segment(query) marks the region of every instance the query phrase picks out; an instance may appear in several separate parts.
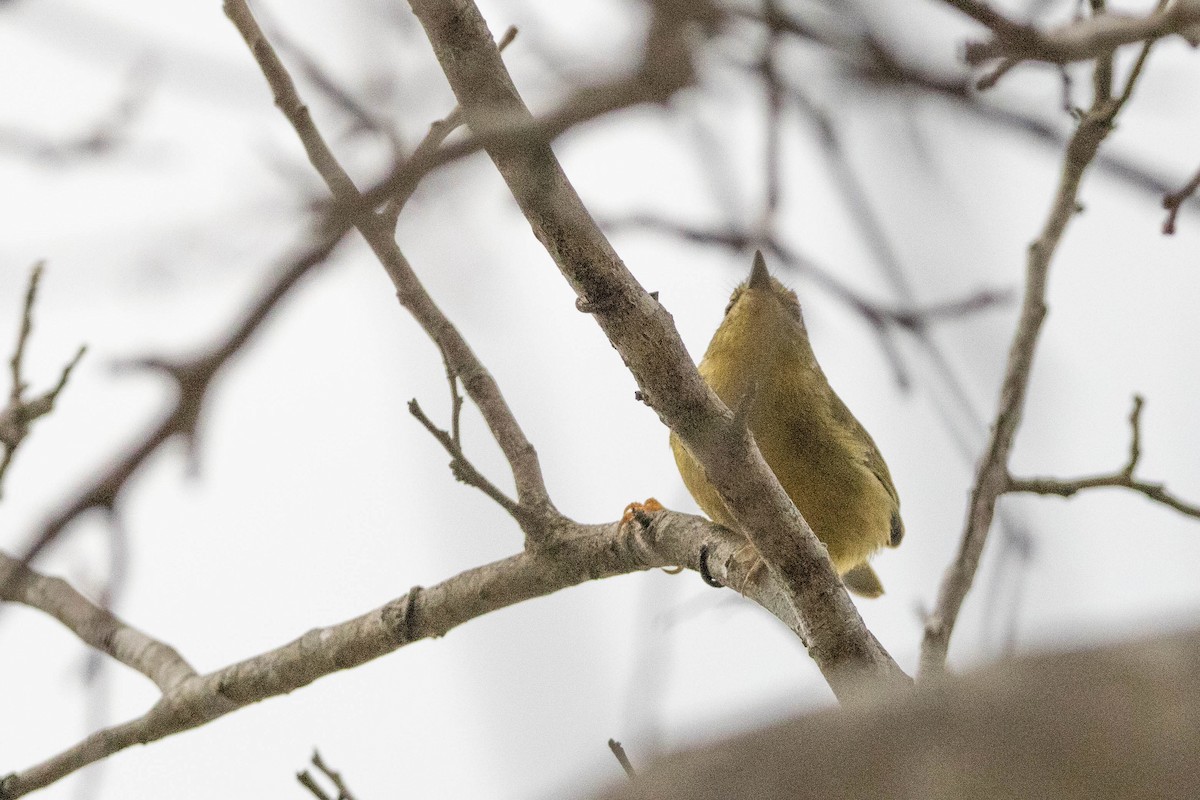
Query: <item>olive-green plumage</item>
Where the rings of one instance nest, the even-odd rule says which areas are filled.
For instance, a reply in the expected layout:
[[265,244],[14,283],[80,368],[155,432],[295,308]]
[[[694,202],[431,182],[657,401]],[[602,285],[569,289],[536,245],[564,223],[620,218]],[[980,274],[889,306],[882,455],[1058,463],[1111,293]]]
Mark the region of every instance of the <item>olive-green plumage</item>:
[[[863,596],[878,596],[884,589],[866,561],[880,546],[897,546],[903,534],[898,497],[887,467],[875,443],[830,386],[811,349],[796,295],[768,273],[762,254],[757,252],[749,279],[733,292],[722,321],[698,367],[702,376],[729,408],[741,409],[765,459],[788,494],[827,549],[836,570],[850,588]],[[697,503],[715,521],[736,530],[737,526],[700,466],[673,433],[670,441],[683,481]]]

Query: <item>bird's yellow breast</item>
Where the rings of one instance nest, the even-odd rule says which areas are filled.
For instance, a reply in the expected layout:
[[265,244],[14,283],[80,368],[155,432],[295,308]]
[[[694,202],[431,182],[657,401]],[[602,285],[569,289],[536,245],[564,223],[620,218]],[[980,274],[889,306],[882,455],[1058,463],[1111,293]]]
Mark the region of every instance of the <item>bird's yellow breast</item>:
[[[898,543],[901,530],[897,500],[887,469],[873,441],[833,391],[813,355],[796,305],[794,311],[779,299],[779,291],[795,297],[771,277],[771,291],[756,291],[752,281],[735,291],[728,311],[698,368],[703,377],[728,407],[742,410],[762,454],[785,490],[827,549],[839,575],[862,563],[881,546]],[[704,512],[717,522],[737,530],[737,526],[701,466],[672,433],[671,444],[683,481]]]

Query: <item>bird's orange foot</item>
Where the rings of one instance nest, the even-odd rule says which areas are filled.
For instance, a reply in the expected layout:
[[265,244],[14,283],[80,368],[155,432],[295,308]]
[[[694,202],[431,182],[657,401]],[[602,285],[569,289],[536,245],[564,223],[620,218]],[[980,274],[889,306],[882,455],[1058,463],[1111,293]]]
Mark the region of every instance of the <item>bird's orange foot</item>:
[[665,507],[658,501],[652,497],[646,499],[643,503],[633,502],[627,505],[624,510],[620,523],[623,526],[636,519],[645,526],[649,521],[646,515],[665,510]]

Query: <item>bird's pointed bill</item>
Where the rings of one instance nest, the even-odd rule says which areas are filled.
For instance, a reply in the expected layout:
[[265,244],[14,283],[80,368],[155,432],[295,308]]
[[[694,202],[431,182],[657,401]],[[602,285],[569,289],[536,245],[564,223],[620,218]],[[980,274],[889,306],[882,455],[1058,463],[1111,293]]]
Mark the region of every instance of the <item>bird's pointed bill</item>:
[[761,251],[756,251],[750,276],[748,282],[748,288],[768,290],[771,288],[770,277],[765,261]]

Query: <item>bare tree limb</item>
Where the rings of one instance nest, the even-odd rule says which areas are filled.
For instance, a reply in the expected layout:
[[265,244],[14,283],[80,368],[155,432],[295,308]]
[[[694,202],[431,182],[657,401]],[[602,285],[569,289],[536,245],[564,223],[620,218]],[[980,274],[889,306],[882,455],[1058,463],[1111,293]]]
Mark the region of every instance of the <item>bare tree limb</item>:
[[969,42],[963,53],[967,63],[976,65],[995,59],[1003,59],[1011,65],[1022,60],[1037,60],[1057,64],[1107,58],[1117,47],[1140,42],[1152,42],[1165,36],[1180,35],[1195,46],[1200,40],[1200,3],[1184,0],[1167,5],[1163,3],[1146,18],[1103,11],[1044,32],[1026,24],[1016,22],[995,11],[985,3],[974,0],[943,0],[945,4],[960,10],[992,30],[993,38],[985,42]]
[[[207,674],[163,681],[167,686],[161,699],[143,716],[93,734],[45,762],[0,779],[0,800],[11,800],[48,785],[81,768],[136,744],[143,744],[200,726],[260,700],[287,694],[333,672],[353,668],[419,640],[444,636],[456,626],[490,612],[592,580],[658,567],[682,565],[699,570],[698,542],[713,553],[713,565],[720,570],[744,544],[743,538],[701,517],[663,511],[648,516],[639,524],[571,525],[544,552],[528,551],[469,570],[429,588],[418,587],[383,606],[344,623],[314,630],[283,646]],[[748,587],[747,595],[796,630],[799,624],[787,595],[770,585]],[[743,572],[719,572],[724,581],[745,580]]]
[[215,377],[241,349],[269,316],[272,310],[309,271],[325,261],[344,235],[345,230],[327,230],[281,270],[255,303],[242,316],[230,333],[204,353],[185,361],[169,362],[162,359],[147,359],[140,365],[163,373],[175,382],[176,396],[174,405],[162,418],[132,444],[124,454],[116,457],[110,467],[83,487],[41,526],[21,556],[22,563],[29,564],[76,518],[87,511],[97,508],[111,511],[130,477],[137,471],[150,455],[176,436],[182,436],[193,449],[205,399]]
[[[519,148],[494,139],[485,146],[535,233],[579,296],[579,307],[591,313],[633,373],[642,396],[697,456],[753,544],[798,607],[809,651],[840,698],[854,697],[867,679],[902,684],[908,679],[866,628],[829,563],[822,547],[763,459],[748,432],[735,426],[732,414],[701,380],[666,312],[634,279],[593,221],[546,142],[526,136]],[[513,85],[480,12],[470,0],[410,1],[473,131],[488,130],[498,114],[528,128],[535,123]],[[633,82],[645,98],[665,99],[692,80],[687,30],[694,20],[673,15],[690,13],[684,6],[655,3],[644,60]]]
[[993,519],[997,499],[1009,487],[1008,458],[1022,416],[1038,338],[1046,313],[1046,288],[1049,269],[1065,230],[1078,209],[1078,192],[1083,175],[1112,128],[1117,115],[1128,100],[1151,46],[1149,42],[1131,73],[1120,97],[1111,96],[1110,66],[1098,65],[1095,71],[1096,95],[1067,146],[1058,188],[1043,229],[1028,249],[1024,300],[1008,358],[997,411],[989,443],[977,473],[959,551],[944,576],[934,609],[926,619],[920,659],[920,676],[925,677],[944,672],[950,638],[962,604],[973,583]]
[[[471,54],[455,53],[465,69],[450,77],[466,119],[476,136],[489,131],[484,141],[528,214],[534,214],[534,228],[546,243],[551,227],[558,230],[552,251],[562,259],[566,247],[585,249],[579,256],[620,264],[580,203],[541,137],[523,140],[518,148],[509,136],[490,136],[497,116],[513,123],[511,130],[535,131],[538,126],[509,83],[497,47],[472,4],[459,8],[466,12],[464,33],[487,38],[470,42]],[[445,354],[450,367],[479,406],[512,465],[518,488],[518,504],[526,513],[537,512],[555,528],[567,523],[549,503],[532,447],[513,454],[504,439],[521,433],[496,390],[492,398],[479,398],[456,352],[469,354],[475,370],[483,370],[450,325],[429,300],[389,235],[361,211],[354,221],[397,284],[402,302],[411,310]],[[840,593],[835,619],[829,612],[805,630],[815,632],[814,657],[844,697],[853,694],[866,674],[893,680],[905,680],[903,674],[865,628],[811,531],[807,531],[811,565],[798,558],[782,537],[773,544],[791,563],[791,591],[806,593],[806,602],[814,609],[833,593]],[[612,323],[609,290],[622,283],[621,294],[641,293],[663,339],[657,343],[675,357],[667,363],[633,329],[607,326],[609,332],[622,330],[615,344],[622,353],[631,352],[645,376],[661,365],[671,373],[689,376],[691,391],[710,403],[719,403],[698,376],[672,327],[663,331],[658,303],[642,291],[622,267],[617,273],[590,272],[585,268],[568,271],[585,307]],[[263,37],[243,1],[226,0],[226,11],[259,61],[280,106],[305,143],[306,150],[340,202],[354,208],[355,190],[305,111],[287,72]],[[637,76],[603,89],[603,97],[620,90],[643,99],[664,98],[692,74],[677,20],[659,20],[653,28],[648,59]],[[741,428],[735,429],[731,459],[751,459],[778,491],[777,510],[787,514],[797,533],[808,529]],[[730,430],[709,430],[707,446],[719,452],[730,450]],[[523,524],[529,542],[538,547],[550,542],[542,525]],[[742,487],[741,506],[756,505],[758,489]],[[652,383],[656,395],[677,385],[666,375]],[[436,48],[462,46],[463,42],[431,36]],[[578,105],[591,113],[596,95],[584,93]],[[471,92],[460,92],[454,78],[471,81]],[[478,71],[480,55],[497,63],[487,65],[487,75]],[[565,107],[561,118],[574,119],[579,110]],[[522,465],[535,471],[522,482]],[[418,19],[425,10],[444,15],[447,11],[417,8]],[[405,302],[419,292],[422,303]],[[536,497],[530,488],[536,478]],[[640,340],[638,351],[629,347]]]
[[[494,381],[462,336],[428,295],[393,238],[392,227],[384,217],[370,210],[313,122],[286,69],[257,24],[245,0],[225,0],[224,9],[256,59],[274,95],[276,103],[300,137],[311,162],[324,179],[340,208],[344,209],[392,279],[401,304],[411,312],[443,354],[449,370],[461,380],[466,391],[480,411],[510,465],[522,511],[520,520],[527,539],[546,535],[546,529],[562,520],[548,496],[535,449],[525,436]],[[416,185],[403,183],[389,199],[401,205]]]
[[42,611],[56,619],[75,634],[86,644],[143,674],[155,683],[161,691],[166,692],[183,682],[196,676],[194,669],[173,648],[142,633],[87,599],[62,579],[41,574],[24,565],[20,561],[0,552],[0,600],[19,603]]
[[1134,473],[1141,455],[1140,438],[1140,417],[1143,406],[1143,398],[1136,394],[1130,416],[1131,438],[1129,458],[1123,467],[1108,474],[1072,479],[1040,478],[1021,478],[1010,477],[1007,491],[1057,495],[1068,498],[1085,489],[1112,487],[1131,489],[1191,517],[1200,518],[1200,506],[1189,504],[1167,492],[1163,484],[1144,481],[1135,478]]

